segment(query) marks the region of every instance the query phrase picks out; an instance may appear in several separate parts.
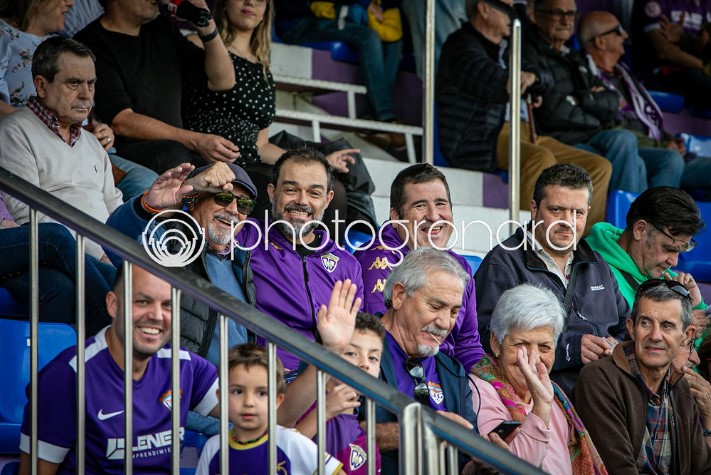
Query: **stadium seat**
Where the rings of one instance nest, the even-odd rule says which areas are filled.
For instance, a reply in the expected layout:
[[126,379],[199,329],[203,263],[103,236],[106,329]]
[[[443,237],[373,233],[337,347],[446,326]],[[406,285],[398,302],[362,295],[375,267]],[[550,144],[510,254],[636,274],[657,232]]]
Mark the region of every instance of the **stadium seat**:
[[680,136],[684,142],[687,151],[695,154],[699,156],[711,157],[711,137],[682,133]]
[[366,247],[373,240],[373,236],[350,228],[345,236],[344,243],[344,249],[352,254],[358,249]]
[[434,107],[433,114],[433,165],[437,167],[448,167],[449,165],[442,153],[439,138],[439,132],[436,107]]
[[472,270],[472,276],[475,276],[474,275],[478,269],[478,268],[482,261],[482,258],[478,256],[474,255],[462,255],[469,264]]
[[639,193],[627,192],[619,190],[612,190],[608,196],[607,208],[605,217],[605,221],[613,225],[618,228],[625,228],[626,219],[626,215],[632,203],[639,195]]
[[[27,401],[25,389],[29,381],[30,361],[30,324],[26,321],[0,319],[0,373],[3,379],[0,394],[0,453],[7,454],[17,454],[19,450],[20,430],[24,407]],[[70,325],[53,323],[39,323],[39,358],[38,365],[40,370],[59,353],[65,349],[76,344],[76,333]]]
[[700,210],[702,219],[706,223],[706,227],[699,233],[695,237],[697,245],[692,251],[680,254],[677,269],[682,271],[691,273],[696,281],[707,282],[711,282],[711,203],[707,202],[696,202]]
[[679,113],[683,110],[685,103],[683,96],[665,92],[648,90],[649,94],[663,112],[675,113]]

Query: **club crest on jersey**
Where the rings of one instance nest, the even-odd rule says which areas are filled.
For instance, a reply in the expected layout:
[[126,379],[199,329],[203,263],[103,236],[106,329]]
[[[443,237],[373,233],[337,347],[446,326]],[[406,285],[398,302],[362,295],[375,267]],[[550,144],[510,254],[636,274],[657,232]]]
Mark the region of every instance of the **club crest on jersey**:
[[329,273],[333,273],[336,269],[339,258],[331,253],[321,256],[321,261],[324,267]]
[[441,386],[433,382],[429,382],[428,384],[430,396],[434,402],[438,405],[442,403],[444,399],[443,392]]
[[[159,399],[159,400],[168,410],[172,411],[172,390],[169,390],[163,394]],[[180,395],[182,398],[182,388],[180,391]]]
[[349,444],[351,450],[349,460],[350,466],[350,470],[354,471],[358,469],[363,466],[367,459],[366,455],[364,451],[360,446],[353,444]]

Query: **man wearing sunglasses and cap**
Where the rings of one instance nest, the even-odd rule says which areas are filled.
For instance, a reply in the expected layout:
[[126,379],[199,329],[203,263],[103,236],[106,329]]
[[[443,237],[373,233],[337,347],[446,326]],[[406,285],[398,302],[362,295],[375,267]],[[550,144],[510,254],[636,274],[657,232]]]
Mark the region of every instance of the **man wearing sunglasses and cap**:
[[611,357],[599,360],[583,367],[575,391],[576,409],[588,430],[609,473],[620,474],[627,473],[690,474],[711,473],[711,451],[704,440],[711,435],[711,431],[703,430],[699,418],[700,414],[687,381],[672,363],[682,346],[691,339],[695,330],[691,322],[691,299],[688,291],[679,281],[652,279],[641,284],[636,294],[631,315],[626,324],[631,339],[616,346]]
[[616,279],[622,296],[632,305],[637,290],[641,284],[650,279],[670,279],[680,282],[688,289],[691,299],[694,321],[697,330],[701,331],[707,324],[708,320],[703,311],[707,306],[703,301],[700,291],[692,275],[682,272],[677,274],[670,269],[677,265],[680,253],[692,250],[697,245],[693,238],[704,226],[697,206],[691,197],[681,189],[670,187],[654,187],[644,192],[633,202],[626,216],[626,226],[624,230],[607,223],[598,223],[593,226],[587,241],[591,248],[599,253],[610,267]]
[[[143,196],[134,198],[117,209],[110,217],[107,224],[134,238],[140,239],[154,216],[164,210],[183,208],[193,218],[195,223],[190,223],[188,218],[178,213],[170,216],[168,220],[151,224],[159,227],[163,235],[172,232],[194,235],[203,235],[206,242],[199,257],[183,266],[188,270],[202,277],[236,298],[253,304],[255,300],[249,261],[249,251],[231,248],[233,237],[241,228],[254,206],[257,193],[254,185],[246,172],[237,165],[218,162],[197,169],[191,164],[182,164],[163,173]],[[184,293],[181,298],[181,345],[216,364],[219,360],[218,313]],[[245,328],[229,320],[229,347],[247,342],[247,333]],[[175,248],[185,245],[182,241],[165,239],[167,253],[180,255],[181,249]],[[196,222],[200,230],[194,230]]]

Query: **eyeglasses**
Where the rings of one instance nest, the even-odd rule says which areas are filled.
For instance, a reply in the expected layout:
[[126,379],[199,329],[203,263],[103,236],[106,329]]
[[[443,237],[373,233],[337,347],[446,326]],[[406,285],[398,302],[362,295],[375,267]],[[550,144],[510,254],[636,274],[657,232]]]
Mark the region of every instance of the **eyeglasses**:
[[663,285],[674,292],[683,297],[689,297],[689,292],[684,285],[678,282],[673,280],[655,279],[651,279],[646,281],[640,285],[637,291],[637,296],[641,295],[650,289]]
[[213,198],[216,204],[223,207],[229,206],[234,199],[237,203],[237,209],[240,214],[248,215],[254,209],[256,202],[249,198],[241,197],[234,195],[230,192],[220,192],[218,193],[213,193]]
[[615,27],[611,29],[596,35],[596,37],[600,37],[608,35],[614,33],[619,36],[624,36],[622,35],[626,32],[625,31],[621,24],[618,23]]
[[550,10],[538,9],[536,11],[543,14],[549,15],[553,20],[557,21],[561,21],[564,17],[570,20],[574,20],[578,14],[577,10],[573,10],[565,11],[557,9]]
[[651,225],[661,233],[672,240],[672,242],[666,246],[671,250],[675,252],[686,252],[690,251],[695,248],[697,242],[693,238],[688,241],[679,240],[672,236],[656,225],[653,224]]
[[425,374],[424,369],[420,361],[415,358],[408,358],[405,362],[406,369],[415,382],[414,395],[414,399],[421,404],[429,406],[430,396],[428,386],[425,380]]

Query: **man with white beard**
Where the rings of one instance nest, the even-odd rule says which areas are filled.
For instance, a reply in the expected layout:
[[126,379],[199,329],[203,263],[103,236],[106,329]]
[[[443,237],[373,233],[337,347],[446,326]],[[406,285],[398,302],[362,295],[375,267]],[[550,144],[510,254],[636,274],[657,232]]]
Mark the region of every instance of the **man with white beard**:
[[[236,165],[218,162],[198,169],[186,163],[162,173],[143,197],[136,197],[118,208],[108,219],[107,224],[132,237],[141,240],[144,235],[155,242],[154,247],[165,246],[164,252],[173,256],[185,256],[184,247],[189,241],[170,238],[177,235],[204,236],[206,245],[193,247],[201,250],[200,256],[183,266],[240,300],[254,304],[254,289],[252,285],[248,251],[235,250],[229,253],[234,234],[239,231],[255,205],[256,189],[246,172]],[[184,293],[181,298],[181,345],[216,364],[219,360],[218,313]],[[232,346],[248,342],[247,330],[229,319],[228,345]],[[184,208],[201,229],[197,229],[184,214],[171,214],[167,220],[150,222],[160,211]]]
[[[476,417],[473,410],[471,392],[464,367],[456,359],[439,351],[442,342],[452,330],[461,306],[464,290],[471,277],[449,253],[431,248],[421,248],[409,252],[389,276],[383,292],[387,309],[381,320],[386,330],[384,350],[382,354],[380,378],[406,395],[469,429],[474,429]],[[376,411],[377,430],[376,435],[382,458],[382,473],[398,473],[398,460],[399,424],[395,415],[379,407]],[[465,457],[460,460],[460,465],[467,462]]]
[[[311,340],[317,340],[317,315],[320,307],[328,304],[334,284],[349,279],[357,286],[357,297],[363,297],[361,266],[352,255],[334,243],[322,221],[323,215],[333,196],[332,184],[333,180],[332,167],[320,152],[310,149],[286,151],[272,167],[272,183],[267,185],[274,221],[250,219],[236,236],[237,248],[251,251],[251,267],[256,295],[256,307]],[[296,357],[280,349],[279,354],[287,373],[287,381],[293,380],[300,366]]]

